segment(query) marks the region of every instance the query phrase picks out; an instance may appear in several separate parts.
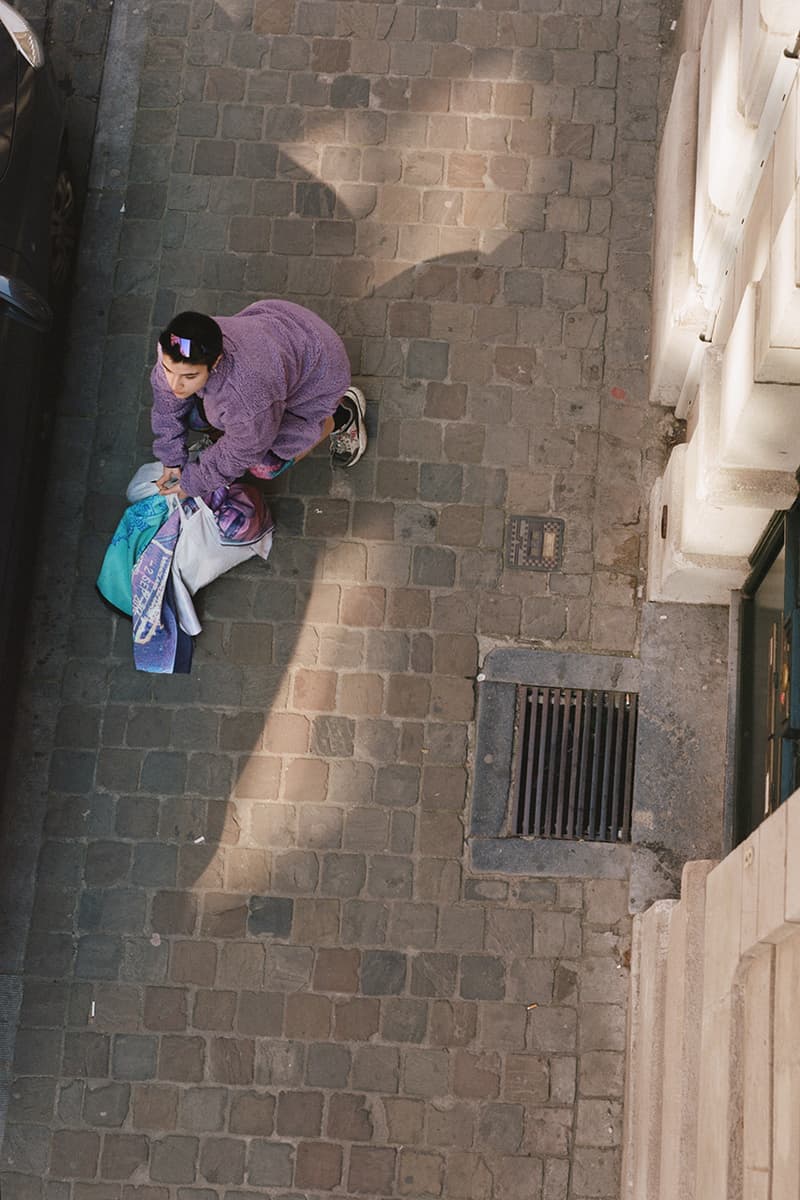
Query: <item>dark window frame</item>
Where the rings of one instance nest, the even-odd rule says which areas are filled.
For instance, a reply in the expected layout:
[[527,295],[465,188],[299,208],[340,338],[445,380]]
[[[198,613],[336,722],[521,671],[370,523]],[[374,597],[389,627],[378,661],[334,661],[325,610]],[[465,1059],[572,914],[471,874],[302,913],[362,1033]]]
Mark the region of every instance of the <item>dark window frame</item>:
[[[739,844],[800,786],[800,499],[789,509],[775,513],[749,558],[751,570],[742,587],[739,617],[733,821],[733,845]],[[768,639],[764,639],[766,609],[759,610],[758,595],[784,550],[783,607],[775,612]],[[767,711],[757,712],[760,689]]]

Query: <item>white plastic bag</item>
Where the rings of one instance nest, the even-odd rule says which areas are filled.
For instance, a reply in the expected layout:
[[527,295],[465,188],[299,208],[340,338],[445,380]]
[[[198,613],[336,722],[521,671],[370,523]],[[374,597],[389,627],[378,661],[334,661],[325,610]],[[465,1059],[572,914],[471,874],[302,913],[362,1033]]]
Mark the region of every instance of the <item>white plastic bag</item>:
[[[159,462],[150,462],[142,465],[137,471],[126,488],[126,497],[129,503],[134,503],[142,499],[158,493],[156,482],[161,476],[166,468]],[[189,461],[196,461],[199,456],[199,450],[197,446],[192,446],[189,451]]]
[[172,580],[180,623],[184,631],[194,636],[202,630],[191,599],[198,590],[239,564],[258,554],[264,558],[268,557],[272,542],[272,531],[263,536],[258,542],[246,545],[221,544],[214,512],[199,497],[195,497],[197,512],[187,514],[181,507],[182,530],[174,552],[172,567]]
[[[191,636],[199,634],[202,628],[196,613],[192,598],[198,590],[239,564],[257,554],[267,560],[272,546],[272,531],[268,532],[256,542],[246,545],[224,544],[220,541],[218,528],[214,514],[200,497],[194,497],[198,511],[186,513],[175,495],[165,496],[170,512],[178,505],[181,519],[181,533],[178,539],[172,561],[171,575],[178,618],[182,629]],[[127,487],[126,496],[130,504],[159,493],[156,484],[165,469],[160,462],[145,463],[139,468]]]
[[158,493],[156,482],[164,472],[164,466],[159,462],[146,463],[139,468],[130,482],[126,490],[127,503],[132,504]]

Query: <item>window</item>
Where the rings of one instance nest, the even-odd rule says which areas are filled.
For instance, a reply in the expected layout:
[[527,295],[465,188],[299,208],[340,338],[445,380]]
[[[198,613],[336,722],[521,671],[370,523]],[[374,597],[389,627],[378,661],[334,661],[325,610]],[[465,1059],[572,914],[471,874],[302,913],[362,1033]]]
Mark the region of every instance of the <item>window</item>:
[[740,665],[737,710],[734,834],[737,845],[800,786],[800,590],[800,512],[796,503],[790,511],[776,514],[751,557],[752,570],[742,589],[739,654]]

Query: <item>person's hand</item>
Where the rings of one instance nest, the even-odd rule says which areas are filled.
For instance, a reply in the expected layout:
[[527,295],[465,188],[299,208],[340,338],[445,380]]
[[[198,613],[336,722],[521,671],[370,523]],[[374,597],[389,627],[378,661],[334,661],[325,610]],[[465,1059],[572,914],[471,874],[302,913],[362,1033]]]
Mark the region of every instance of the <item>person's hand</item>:
[[161,495],[174,495],[181,499],[187,498],[187,495],[180,486],[181,474],[181,469],[177,467],[168,468],[164,470],[162,474],[156,482],[157,489]]

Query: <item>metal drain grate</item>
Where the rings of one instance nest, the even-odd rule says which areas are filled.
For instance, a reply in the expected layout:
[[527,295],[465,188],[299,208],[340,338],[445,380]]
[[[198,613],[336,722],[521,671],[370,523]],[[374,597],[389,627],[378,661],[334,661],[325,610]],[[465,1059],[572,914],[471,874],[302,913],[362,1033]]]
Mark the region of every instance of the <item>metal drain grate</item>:
[[615,842],[629,842],[633,786],[633,771],[638,701],[637,693],[552,687],[520,686],[518,690],[518,740],[510,828],[512,836]]

